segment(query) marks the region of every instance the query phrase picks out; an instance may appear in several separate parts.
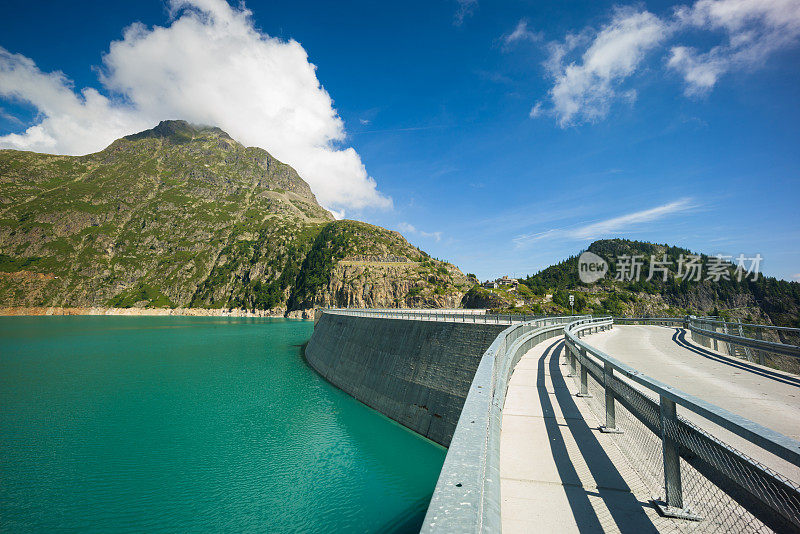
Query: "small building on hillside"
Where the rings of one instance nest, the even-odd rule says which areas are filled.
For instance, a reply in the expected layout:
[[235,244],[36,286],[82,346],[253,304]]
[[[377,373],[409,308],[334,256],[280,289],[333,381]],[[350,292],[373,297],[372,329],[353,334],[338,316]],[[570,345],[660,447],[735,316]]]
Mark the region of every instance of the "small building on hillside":
[[502,278],[498,278],[495,282],[500,286],[509,286],[514,287],[518,286],[518,280],[514,278],[510,278],[507,276],[503,276]]
[[491,289],[495,289],[498,288],[498,283],[495,281],[486,281],[481,285],[485,288]]

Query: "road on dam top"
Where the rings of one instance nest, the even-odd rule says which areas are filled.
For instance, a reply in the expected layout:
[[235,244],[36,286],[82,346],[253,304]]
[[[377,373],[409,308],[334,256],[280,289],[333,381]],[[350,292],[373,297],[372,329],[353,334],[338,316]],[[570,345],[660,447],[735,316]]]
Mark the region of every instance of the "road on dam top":
[[[690,339],[690,335],[684,329],[658,326],[639,326],[615,325],[611,330],[586,336],[583,341],[651,377],[794,439],[800,440],[800,377],[723,354],[695,344]],[[678,413],[717,437],[796,482],[800,482],[800,469],[786,461],[771,455],[743,439],[707,420],[678,406]]]
[[[502,415],[500,451],[501,519],[503,532],[596,532],[663,532],[722,527],[719,518],[687,526],[683,520],[660,516],[650,502],[653,495],[636,471],[636,463],[616,445],[616,434],[603,433],[598,429],[603,423],[585,400],[577,397],[578,385],[567,376],[562,340],[548,340],[531,348],[515,367],[509,384]],[[655,326],[615,326],[612,330],[585,336],[585,342],[651,377],[795,439],[800,438],[800,377],[718,353],[692,343],[683,329]],[[799,468],[758,448],[736,435],[678,406],[678,413],[716,437],[794,481],[800,481]],[[626,380],[630,384],[653,397],[644,387]]]
[[509,386],[503,411],[500,447],[501,511],[503,533],[557,532],[564,533],[597,532],[651,532],[672,530],[674,520],[661,517],[649,503],[649,493],[614,443],[615,435],[602,433],[597,430],[601,423],[583,400],[575,396],[578,390],[573,380],[565,377],[566,368],[559,363],[563,348],[563,341],[547,340],[535,346],[523,356],[515,368]]

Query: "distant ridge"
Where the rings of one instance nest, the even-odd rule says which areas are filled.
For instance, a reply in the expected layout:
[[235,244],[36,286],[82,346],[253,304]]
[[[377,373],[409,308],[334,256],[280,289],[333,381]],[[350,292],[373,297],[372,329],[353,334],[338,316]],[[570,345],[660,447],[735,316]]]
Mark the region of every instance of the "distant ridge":
[[[620,256],[641,256],[643,264],[639,281],[615,281],[612,272],[594,284],[583,283],[579,277],[578,254],[520,280],[522,286],[513,291],[499,289],[490,291],[479,287],[472,288],[465,298],[465,302],[476,307],[489,307],[507,310],[517,307],[519,312],[560,314],[572,312],[568,298],[571,293],[575,298],[574,313],[610,314],[617,316],[648,316],[689,314],[718,315],[733,319],[800,328],[800,283],[780,280],[760,274],[754,282],[751,275],[738,282],[733,275],[730,280],[705,280],[709,259],[708,255],[700,254],[703,270],[703,280],[696,282],[677,277],[677,260],[681,255],[688,256],[695,253],[682,247],[623,239],[606,239],[593,242],[587,249],[603,258],[612,266]],[[662,258],[665,253],[672,262],[665,283],[659,275],[646,280],[650,267],[650,257]]]

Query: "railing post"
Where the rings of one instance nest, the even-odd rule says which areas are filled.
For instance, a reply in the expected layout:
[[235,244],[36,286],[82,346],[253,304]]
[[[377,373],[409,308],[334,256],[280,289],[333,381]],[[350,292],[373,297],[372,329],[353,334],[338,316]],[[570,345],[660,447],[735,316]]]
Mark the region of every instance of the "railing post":
[[680,468],[680,461],[677,444],[669,435],[669,430],[677,421],[676,405],[673,401],[660,395],[660,415],[664,474],[665,480],[665,500],[668,507],[677,508],[683,508],[682,487]]
[[591,398],[592,396],[588,391],[588,368],[583,362],[586,358],[586,353],[585,349],[579,349],[581,357],[583,361],[579,361],[580,367],[580,390],[577,396],[582,397]]
[[677,442],[672,435],[677,430],[678,422],[675,402],[660,394],[660,416],[665,494],[663,503],[657,502],[655,503],[664,516],[700,521],[702,517],[692,513],[689,509],[684,507],[680,466],[680,456]]
[[565,345],[568,349],[569,358],[570,364],[570,371],[567,377],[575,377],[577,373],[577,363],[576,356],[571,346]]
[[610,385],[612,381],[613,373],[613,368],[609,362],[604,362],[604,369],[603,380],[605,400],[606,416],[605,426],[600,426],[600,431],[604,433],[623,433],[623,431],[616,426],[615,407],[615,401],[612,389]]
[[[718,349],[718,341],[715,336],[711,341],[713,342],[713,348],[716,352]],[[717,326],[714,324],[712,324],[713,331],[716,333],[717,331]]]

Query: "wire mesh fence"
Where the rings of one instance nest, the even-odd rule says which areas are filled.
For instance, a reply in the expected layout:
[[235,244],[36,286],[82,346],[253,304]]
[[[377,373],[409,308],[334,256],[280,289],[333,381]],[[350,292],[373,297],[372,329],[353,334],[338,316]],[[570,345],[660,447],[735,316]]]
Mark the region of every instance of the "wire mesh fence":
[[[663,513],[676,518],[667,524],[667,530],[683,532],[800,532],[800,486],[720,440],[705,429],[714,427],[714,423],[699,426],[682,417],[673,401],[633,380],[614,373],[615,366],[598,351],[599,356],[583,348],[575,335],[572,342],[569,333],[566,338],[567,356],[573,377],[592,411],[605,425],[601,430],[614,433],[614,441]],[[579,330],[571,325],[567,330]]]

